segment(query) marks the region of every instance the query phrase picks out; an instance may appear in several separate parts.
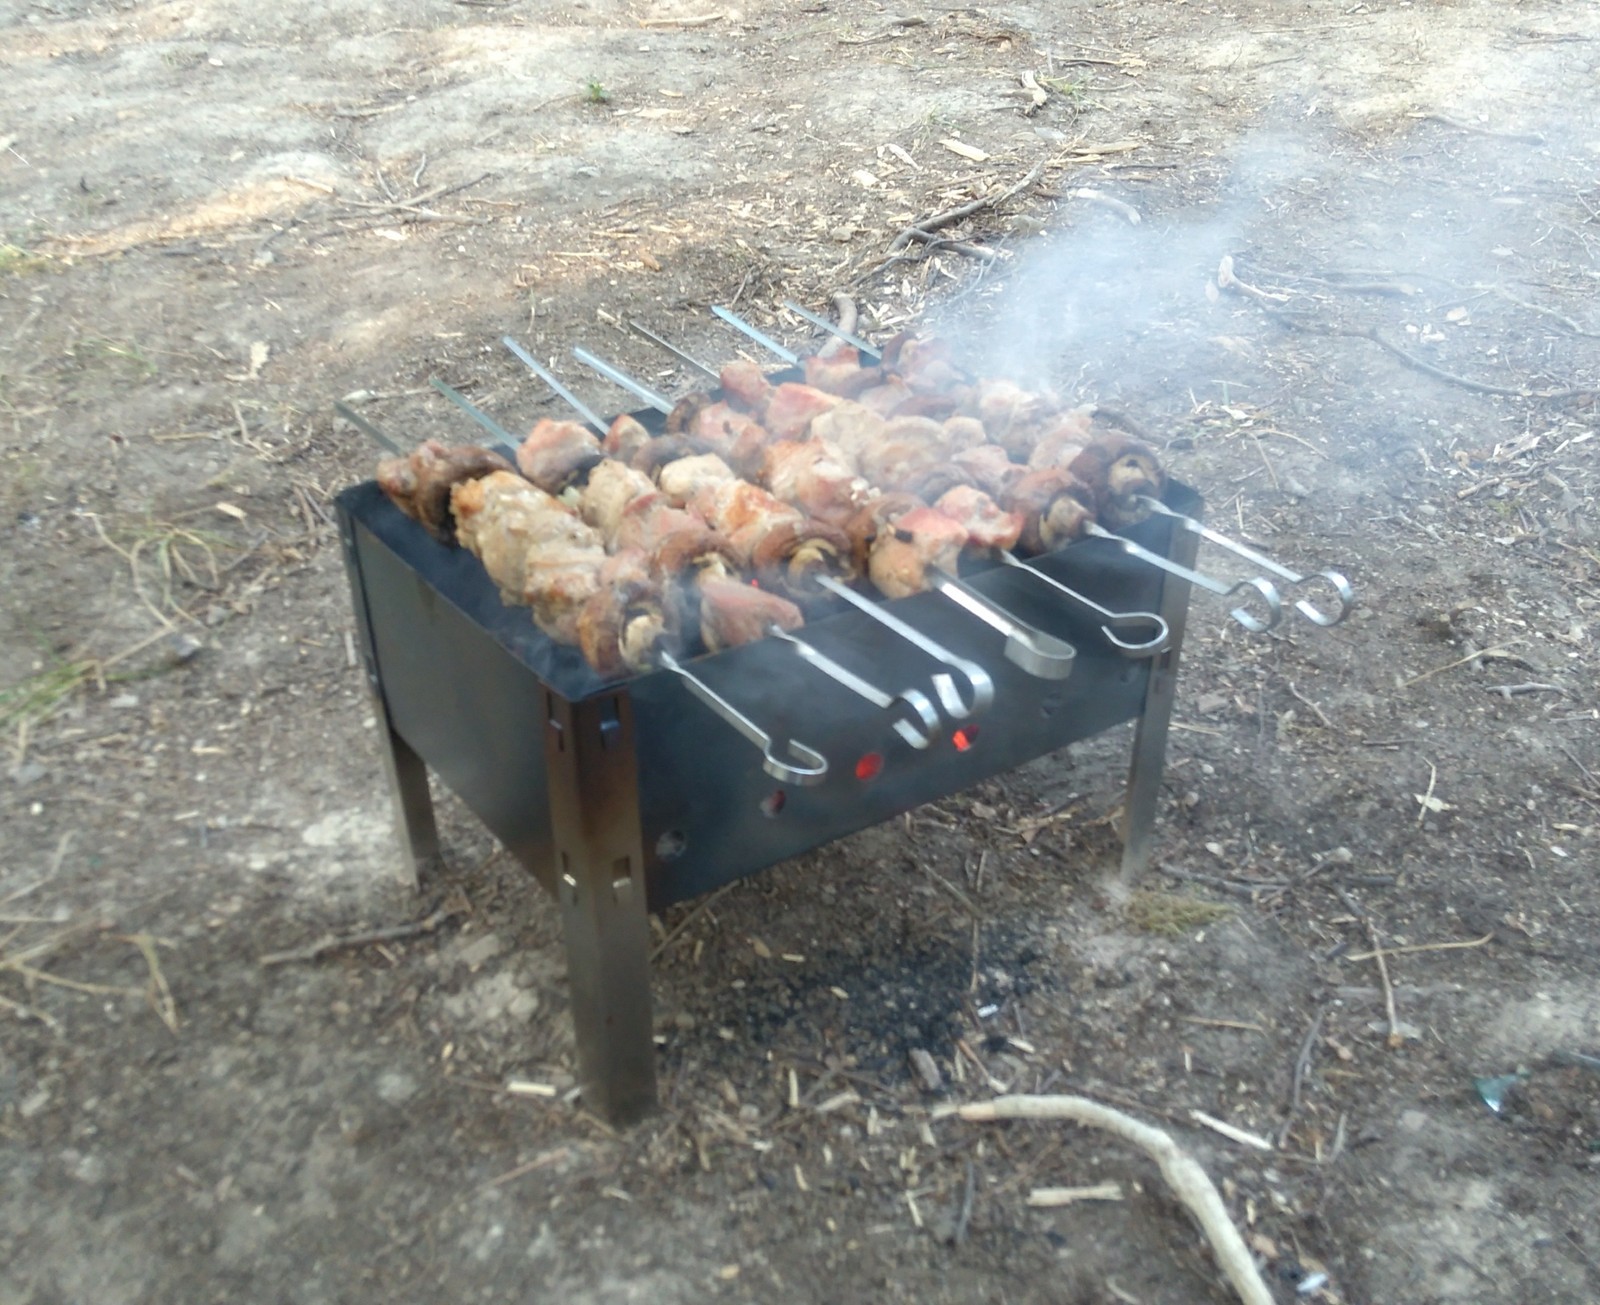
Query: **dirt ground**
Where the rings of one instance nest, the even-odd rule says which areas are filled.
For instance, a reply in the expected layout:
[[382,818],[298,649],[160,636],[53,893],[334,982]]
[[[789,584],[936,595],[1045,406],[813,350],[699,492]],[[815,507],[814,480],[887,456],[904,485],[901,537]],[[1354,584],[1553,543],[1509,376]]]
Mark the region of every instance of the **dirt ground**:
[[[1170,1129],[1215,1177],[1282,1300],[1582,1302],[1600,1298],[1600,995],[1597,415],[1600,374],[1600,9],[1563,3],[1107,0],[895,11],[861,0],[709,5],[411,0],[281,4],[0,2],[0,715],[0,1254],[0,1302],[479,1300],[1186,1302],[1231,1300],[1197,1231],[1146,1159],[1105,1138],[1046,1125],[969,1125],[931,1111],[1004,1088],[1088,1093]],[[625,400],[566,359],[584,341],[677,393],[692,381],[621,325],[636,316],[713,360],[741,347],[706,311],[727,301],[794,346],[816,338],[780,301],[822,309],[848,289],[873,334],[921,320],[953,333],[977,363],[1124,409],[1157,434],[1175,473],[1207,494],[1212,521],[1302,566],[1346,568],[1362,603],[1344,626],[1246,635],[1209,594],[1195,598],[1152,872],[1132,900],[1107,887],[1128,741],[1120,731],[666,913],[655,967],[663,1111],[619,1137],[580,1108],[555,908],[445,794],[446,871],[417,898],[397,886],[391,818],[359,672],[329,496],[371,472],[375,449],[331,414],[339,395],[406,439],[467,432],[426,381],[441,375],[513,425],[561,408],[496,343],[514,331],[609,412]],[[465,913],[414,939],[268,968],[262,954],[424,917],[442,901]],[[1037,183],[941,232],[964,246],[890,248],[908,223],[1020,182],[1038,164]],[[1033,1188],[1107,1182],[1125,1199],[1034,1209]],[[1200,1126],[1195,1109],[1266,1140],[1266,1151]],[[946,1085],[927,1093],[907,1057],[930,1052]]]

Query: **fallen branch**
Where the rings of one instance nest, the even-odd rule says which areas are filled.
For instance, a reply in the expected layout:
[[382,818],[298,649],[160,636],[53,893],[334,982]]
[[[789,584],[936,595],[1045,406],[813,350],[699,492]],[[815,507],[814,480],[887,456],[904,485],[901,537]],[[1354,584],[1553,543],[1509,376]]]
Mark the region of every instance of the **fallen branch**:
[[328,935],[305,947],[262,955],[258,963],[264,967],[319,960],[328,955],[339,951],[412,938],[435,931],[446,922],[463,913],[458,907],[441,907],[423,919],[405,924],[348,935]]
[[1546,144],[1546,137],[1537,133],[1520,133],[1499,131],[1459,120],[1440,113],[1422,112],[1409,115],[1419,121],[1432,121],[1464,132],[1493,138],[1537,145]]
[[1538,682],[1523,683],[1492,686],[1485,686],[1485,692],[1498,693],[1508,700],[1515,696],[1545,692],[1565,695],[1565,690],[1558,685]]
[[1078,1096],[1017,1096],[960,1106],[956,1113],[973,1123],[1012,1119],[1063,1120],[1104,1130],[1143,1150],[1157,1163],[1170,1188],[1198,1220],[1225,1274],[1245,1305],[1273,1305],[1273,1297],[1212,1182],[1203,1169],[1164,1132],[1098,1102]]
[[721,11],[694,16],[648,18],[639,20],[639,26],[646,28],[667,28],[671,27],[694,28],[708,26],[724,19],[727,15]]
[[901,249],[909,242],[916,239],[926,240],[939,230],[987,208],[996,207],[1031,187],[1042,175],[1045,166],[1043,162],[1035,165],[1023,179],[1012,186],[990,195],[986,195],[962,205],[916,220],[893,240],[887,250],[891,254]]

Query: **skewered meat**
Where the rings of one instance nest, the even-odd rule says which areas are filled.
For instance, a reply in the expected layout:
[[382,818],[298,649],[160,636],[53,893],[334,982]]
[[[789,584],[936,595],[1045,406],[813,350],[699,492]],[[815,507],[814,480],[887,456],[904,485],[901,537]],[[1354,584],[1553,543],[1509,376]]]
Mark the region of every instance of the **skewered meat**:
[[668,462],[658,469],[656,483],[672,502],[681,506],[690,502],[706,487],[737,479],[733,469],[717,454],[705,453]]
[[1031,471],[1018,479],[1001,503],[1007,510],[1021,514],[1026,521],[1019,540],[1020,547],[1030,553],[1046,552],[1080,537],[1086,524],[1094,520],[1096,504],[1093,492],[1064,468],[1055,467]]
[[858,458],[860,453],[882,437],[888,421],[883,416],[860,403],[847,400],[814,417],[810,427],[811,438],[828,442],[840,448],[853,459]]
[[852,398],[869,388],[882,383],[884,374],[879,367],[864,365],[858,350],[854,346],[844,345],[834,352],[825,356],[819,355],[805,358],[802,364],[806,383],[814,388],[845,398]]
[[563,503],[510,471],[496,471],[485,477],[458,484],[452,492],[452,506],[461,543],[477,555],[507,601],[531,606],[535,623],[558,642],[578,643],[577,618],[579,610],[599,589],[599,571],[606,559],[599,535]]
[[899,376],[912,389],[921,394],[950,394],[964,391],[972,382],[971,377],[954,362],[948,342],[935,338],[919,337],[902,332],[887,342],[882,355],[883,370]]
[[996,499],[1004,499],[1018,480],[1027,473],[1027,468],[1012,461],[1004,448],[994,444],[979,444],[962,450],[953,455],[952,462],[966,474],[969,482],[976,485]]
[[580,484],[591,468],[604,459],[605,453],[598,438],[585,426],[579,422],[541,418],[517,450],[517,466],[531,482],[553,496]]
[[930,569],[954,573],[961,551],[967,542],[967,532],[956,520],[933,508],[921,507],[913,510],[898,518],[890,528],[880,533],[872,547],[869,563],[869,576],[878,589],[892,600],[928,589]]
[[452,545],[456,542],[456,525],[450,510],[451,492],[455,485],[484,476],[495,471],[512,471],[512,464],[499,454],[478,446],[446,446],[437,441],[427,440],[408,455],[382,459],[378,465],[377,479],[381,488],[406,515],[417,521],[438,541]]
[[764,407],[772,391],[773,387],[758,365],[748,360],[738,359],[721,368],[720,379],[722,389],[732,403],[748,412],[760,412]]
[[934,508],[960,524],[966,530],[971,546],[986,549],[1011,549],[1016,545],[1027,520],[1022,514],[1005,510],[988,494],[973,485],[967,484],[950,489],[933,503]]
[[1029,461],[1031,468],[1055,466],[1065,467],[1094,491],[1099,508],[1128,511],[1130,497],[1141,494],[1159,495],[1166,477],[1154,452],[1143,442],[1121,432],[1104,431],[1082,439],[1067,433],[1056,433],[1039,443]]
[[951,452],[948,435],[943,425],[931,417],[894,417],[888,421],[878,439],[866,447],[853,450],[862,473],[872,484],[894,488],[905,486],[938,464],[948,460]]
[[797,508],[786,504],[764,489],[743,480],[731,479],[706,485],[690,504],[732,543],[735,553],[763,582],[792,597],[804,599],[818,596],[817,575],[832,575],[848,582],[857,574],[848,539],[840,529],[808,518]]
[[650,477],[615,459],[606,459],[591,470],[579,500],[579,512],[585,522],[597,530],[608,545],[615,537],[623,514],[630,504],[641,496],[656,493],[656,487]]
[[632,500],[620,515],[616,532],[609,540],[615,552],[641,552],[649,558],[652,572],[660,580],[676,577],[689,580],[708,570],[714,574],[727,574],[737,569],[737,557],[730,543],[710,527],[700,515],[675,506],[665,494],[652,490]]
[[791,631],[802,626],[804,619],[800,609],[792,602],[752,585],[725,579],[706,579],[700,586],[700,621],[703,640],[712,652],[757,641],[766,637],[772,624]]
[[681,644],[681,617],[677,604],[671,601],[642,553],[629,551],[609,556],[597,571],[598,590],[584,602],[575,619],[578,644],[590,666],[603,676],[610,677],[651,668],[661,650],[676,651]]
[[913,510],[929,506],[924,501],[908,493],[890,491],[874,499],[860,510],[844,527],[859,571],[866,572],[872,547],[879,535],[891,527],[896,520]]
[[822,440],[778,441],[766,447],[758,478],[777,498],[800,508],[814,519],[842,526],[871,498],[872,492],[866,480],[857,474],[847,455],[836,446]]
[[602,444],[603,450],[608,457],[625,462],[632,462],[635,457],[653,437],[647,428],[630,414],[622,414],[613,421]]
[[679,434],[661,436],[648,441],[632,459],[631,466],[655,480],[661,468],[679,459],[711,452],[707,445]]
[[969,412],[980,419],[991,441],[1004,447],[1019,461],[1027,459],[1047,423],[1056,422],[1062,411],[1059,400],[1053,395],[1030,392],[1006,379],[979,380]]
[[775,387],[768,397],[762,412],[762,424],[774,439],[794,439],[802,437],[815,417],[840,403],[841,398],[808,385],[792,382],[784,382]]

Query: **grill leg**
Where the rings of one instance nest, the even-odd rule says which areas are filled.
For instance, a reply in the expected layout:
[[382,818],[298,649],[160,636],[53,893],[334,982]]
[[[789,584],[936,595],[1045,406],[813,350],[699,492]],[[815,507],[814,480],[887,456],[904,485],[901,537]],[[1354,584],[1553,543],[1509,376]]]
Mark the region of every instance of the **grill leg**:
[[374,692],[372,704],[387,745],[380,749],[397,819],[397,833],[401,851],[398,878],[413,890],[418,889],[425,874],[435,868],[440,858],[440,847],[426,765],[421,757],[391,726],[380,695]]
[[613,1125],[627,1126],[649,1113],[657,1103],[648,953],[649,938],[631,705],[625,693],[574,703],[547,692],[549,715],[546,744],[557,889],[564,929],[581,1080],[586,1101]]
[[[1191,589],[1189,583],[1168,574],[1164,579],[1160,615],[1166,620],[1171,634],[1170,648],[1153,660],[1141,714],[1137,721],[1124,805],[1123,852],[1120,871],[1123,884],[1129,888],[1148,868],[1152,852],[1154,820],[1163,781],[1166,749]],[[1169,557],[1180,565],[1193,569],[1198,547],[1198,536],[1174,526],[1171,535]]]

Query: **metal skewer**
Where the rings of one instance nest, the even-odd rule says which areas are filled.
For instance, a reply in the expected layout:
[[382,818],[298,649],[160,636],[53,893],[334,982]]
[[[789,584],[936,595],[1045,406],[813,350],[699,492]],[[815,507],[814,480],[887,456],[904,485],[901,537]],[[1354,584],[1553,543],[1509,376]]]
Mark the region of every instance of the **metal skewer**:
[[992,704],[994,696],[993,681],[986,671],[974,662],[958,656],[878,605],[863,597],[832,576],[819,576],[819,584],[936,660],[949,667],[966,681],[971,701],[963,699],[952,676],[944,672],[934,673],[932,682],[941,706],[952,719],[963,720],[981,713]]
[[1152,511],[1176,521],[1185,529],[1214,544],[1263,568],[1293,585],[1307,584],[1319,579],[1325,581],[1332,589],[1339,605],[1338,613],[1330,616],[1306,599],[1298,599],[1292,604],[1300,614],[1315,624],[1326,627],[1337,625],[1347,617],[1355,602],[1354,591],[1345,576],[1338,571],[1324,570],[1309,576],[1299,575],[1259,552],[1213,530],[1194,518],[1173,510],[1153,497],[1138,496],[1138,502]]
[[384,432],[378,426],[356,412],[343,401],[335,401],[333,406],[338,415],[393,454],[399,456],[406,456],[408,451]]
[[1083,526],[1086,535],[1113,543],[1124,552],[1179,578],[1225,597],[1248,589],[1263,599],[1268,606],[1269,616],[1264,622],[1242,605],[1231,609],[1230,615],[1247,630],[1259,633],[1275,627],[1282,618],[1282,601],[1275,587],[1262,577],[1255,577],[1230,585],[1213,577],[1180,565],[1122,536],[1108,531],[1093,521]]
[[792,739],[786,740],[782,746],[795,761],[786,761],[775,752],[773,738],[696,676],[687,670],[667,651],[659,651],[657,660],[663,668],[683,678],[692,693],[717,715],[763,752],[763,770],[780,781],[798,786],[816,786],[825,780],[829,766],[825,757],[815,750]]
[[609,425],[586,405],[551,372],[540,363],[510,335],[502,336],[502,343],[531,371],[582,416],[586,423],[603,436],[609,432]]
[[821,316],[813,313],[791,300],[784,300],[783,306],[838,339],[853,346],[860,352],[875,360],[881,360],[881,350],[862,338],[845,330]]
[[720,373],[697,359],[650,329],[636,319],[630,319],[627,324],[636,333],[710,380],[720,383]]
[[430,384],[452,403],[487,431],[497,437],[514,461],[520,443],[509,432],[486,413],[474,405],[461,393],[436,377],[430,377]]
[[631,393],[651,407],[662,413],[671,412],[673,405],[669,400],[623,371],[582,347],[575,347],[572,352],[578,360],[615,384]]
[[716,316],[780,358],[792,365],[799,365],[800,356],[775,341],[725,307],[713,305],[711,310]]
[[[1157,613],[1145,611],[1115,612],[1099,605],[1084,595],[1005,550],[997,550],[1002,562],[1027,573],[1055,589],[1073,602],[1101,618],[1101,633],[1124,657],[1141,658],[1154,656],[1164,651],[1170,643],[1170,630],[1167,621]],[[1152,632],[1143,641],[1122,639],[1115,631],[1130,627],[1146,627]]]
[[931,700],[919,690],[909,689],[893,696],[877,688],[822,652],[776,624],[768,626],[768,634],[789,643],[804,660],[834,680],[882,710],[891,711],[903,708],[907,714],[892,722],[892,727],[913,749],[924,750],[942,733],[942,722]]
[[1067,678],[1071,673],[1077,653],[1074,647],[1019,620],[990,599],[976,592],[956,578],[943,571],[933,570],[929,573],[932,588],[1005,636],[1004,654],[1008,660],[1036,678],[1059,680]]

